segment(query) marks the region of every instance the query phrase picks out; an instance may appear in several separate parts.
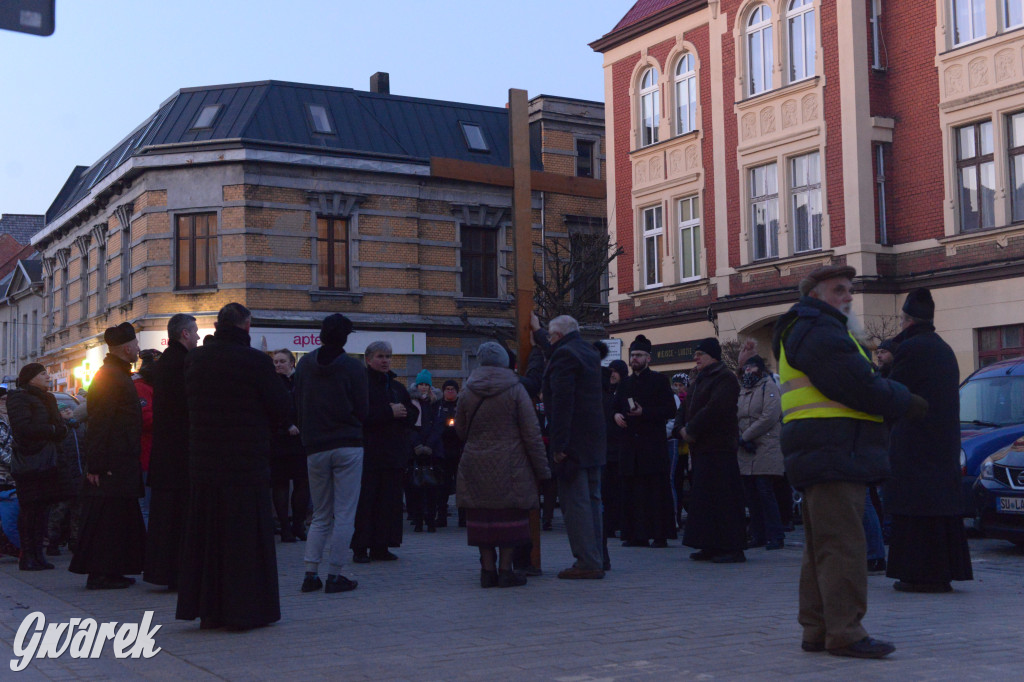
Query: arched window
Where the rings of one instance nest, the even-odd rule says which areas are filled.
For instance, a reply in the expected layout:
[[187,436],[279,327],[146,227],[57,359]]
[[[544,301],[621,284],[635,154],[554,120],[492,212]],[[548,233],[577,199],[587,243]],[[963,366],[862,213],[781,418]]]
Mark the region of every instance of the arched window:
[[770,7],[762,4],[758,6],[751,12],[747,22],[746,40],[748,66],[747,70],[748,80],[747,95],[752,96],[765,92],[772,89],[773,53],[773,38]]
[[682,135],[693,131],[696,127],[696,106],[697,102],[696,87],[696,77],[694,69],[694,60],[692,54],[684,54],[678,61],[675,74],[676,131],[676,135]]
[[641,146],[647,146],[658,142],[658,130],[660,119],[660,107],[658,87],[658,70],[652,67],[646,70],[641,79],[640,101],[641,117]]
[[795,82],[813,76],[815,72],[815,18],[813,6],[813,0],[792,0],[789,5],[788,16],[789,82]]

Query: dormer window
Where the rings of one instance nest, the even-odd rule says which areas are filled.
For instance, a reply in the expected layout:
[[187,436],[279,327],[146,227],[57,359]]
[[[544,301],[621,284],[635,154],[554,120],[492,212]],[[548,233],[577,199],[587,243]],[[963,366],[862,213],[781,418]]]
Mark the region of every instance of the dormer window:
[[464,122],[460,122],[460,126],[464,136],[467,145],[470,151],[483,152],[489,152],[489,147],[485,139],[481,125]]
[[204,106],[191,128],[193,130],[212,128],[213,124],[222,108],[221,104]]
[[322,105],[314,104],[307,105],[314,132],[318,134],[334,134],[334,129],[326,107]]

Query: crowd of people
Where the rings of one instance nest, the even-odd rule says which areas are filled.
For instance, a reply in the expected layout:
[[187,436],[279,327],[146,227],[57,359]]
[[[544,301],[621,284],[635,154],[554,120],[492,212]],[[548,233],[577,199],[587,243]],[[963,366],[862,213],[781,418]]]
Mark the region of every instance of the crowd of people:
[[[723,564],[745,563],[749,548],[783,549],[797,489],[805,540],[799,590],[803,649],[857,657],[884,657],[895,647],[869,637],[863,627],[868,572],[885,569],[899,591],[949,592],[951,581],[971,579],[971,564],[959,510],[958,366],[950,349],[934,331],[934,303],[928,290],[913,291],[903,307],[903,333],[879,345],[873,364],[851,311],[853,267],[819,267],[800,283],[801,298],[776,324],[772,347],[778,375],[750,342],[742,348],[736,371],[727,366],[717,338],[698,342],[692,372],[668,376],[650,369],[652,343],[641,334],[629,345],[628,364],[616,358],[602,365],[607,346],[584,340],[573,317],[555,317],[545,329],[532,317],[532,351],[517,374],[513,357],[499,342],[482,343],[464,386],[447,379],[438,391],[429,370],[420,371],[408,388],[391,369],[392,349],[384,340],[367,345],[363,364],[344,351],[353,323],[341,313],[323,319],[319,347],[296,362],[291,351],[260,352],[249,345],[250,311],[235,302],[220,309],[214,334],[200,346],[196,318],[178,313],[168,323],[169,344],[163,354],[146,353],[136,378],[131,371],[140,354],[134,329],[128,322],[106,330],[107,358],[90,385],[84,415],[56,401],[43,365],[26,365],[5,402],[10,425],[0,424],[0,448],[8,452],[13,475],[0,468],[0,488],[17,488],[21,570],[53,568],[45,556],[69,542],[72,572],[87,575],[87,589],[122,589],[141,579],[177,591],[177,618],[200,619],[200,628],[252,628],[280,619],[275,532],[282,542],[305,541],[302,592],[346,593],[358,585],[343,574],[348,551],[354,564],[397,560],[406,519],[417,533],[448,525],[450,494],[455,492],[458,524],[479,553],[480,587],[518,587],[539,570],[530,564],[530,511],[539,508],[548,529],[557,496],[574,561],[557,575],[562,579],[602,579],[611,568],[608,540],[617,537],[625,547],[662,548],[681,534],[692,560]],[[882,523],[891,531],[886,564]]]

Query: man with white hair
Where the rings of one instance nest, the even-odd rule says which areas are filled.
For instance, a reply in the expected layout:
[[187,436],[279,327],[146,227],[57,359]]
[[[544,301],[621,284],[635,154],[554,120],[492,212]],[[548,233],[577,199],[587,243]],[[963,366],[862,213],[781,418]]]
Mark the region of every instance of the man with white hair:
[[571,549],[576,561],[573,566],[560,572],[558,577],[564,579],[599,579],[604,577],[602,509],[600,489],[601,468],[605,463],[607,446],[602,397],[602,380],[600,358],[595,347],[581,337],[577,321],[568,315],[552,319],[548,326],[551,354],[543,377],[543,389],[552,456],[557,468],[561,505]]
[[805,542],[799,589],[799,621],[803,628],[802,650],[862,658],[881,658],[895,651],[894,645],[869,637],[861,622],[867,608],[867,565],[865,537],[862,524],[866,487],[889,477],[886,419],[922,416],[927,410],[927,403],[900,384],[880,377],[852,330],[858,325],[850,314],[855,269],[844,264],[815,268],[799,285],[801,299],[776,323],[772,346],[779,363],[782,392],[783,425],[781,438],[787,473],[793,486],[803,491]]

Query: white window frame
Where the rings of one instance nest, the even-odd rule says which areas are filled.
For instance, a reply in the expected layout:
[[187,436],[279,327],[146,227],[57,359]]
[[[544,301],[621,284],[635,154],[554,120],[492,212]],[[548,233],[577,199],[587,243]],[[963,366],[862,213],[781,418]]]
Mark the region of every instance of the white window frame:
[[[679,260],[679,279],[680,283],[702,279],[700,266],[702,249],[700,201],[697,194],[679,199],[677,203]],[[684,207],[689,207],[689,219],[684,220]],[[690,259],[686,258],[687,244],[690,248]],[[686,273],[689,265],[690,274]]]
[[[1009,30],[1024,27],[1024,0],[1002,0],[1002,14],[1003,26],[1005,30]],[[1016,6],[1019,18],[1016,24],[1010,24],[1010,8]]]
[[[797,254],[822,250],[822,215],[820,157],[820,151],[815,151],[805,154],[789,158],[791,223],[793,227],[793,251]],[[801,203],[807,207],[804,219],[801,220],[799,207]],[[801,236],[807,241],[804,248],[800,247]],[[803,161],[803,172],[800,172],[800,161]]]
[[[816,40],[817,42],[814,4],[814,0],[790,0],[787,16],[788,65],[789,82],[793,83],[816,76]],[[795,58],[798,47],[804,64],[802,71],[798,72]],[[794,29],[798,25],[801,30],[800,40],[796,40],[794,36]]]
[[[778,168],[777,162],[773,161],[749,169],[750,215],[750,223],[752,254],[752,260],[759,261],[779,257]],[[759,255],[758,246],[762,240],[765,246],[763,255]],[[763,172],[762,182],[758,182],[758,172]],[[764,221],[759,222],[759,211],[764,217]]]
[[[949,24],[952,30],[950,38],[953,47],[959,47],[983,39],[987,37],[986,20],[986,8],[987,0],[951,0],[949,5],[951,14]],[[958,41],[958,10],[961,6],[967,8],[968,31],[969,37]],[[976,13],[980,10],[980,28],[976,19]]]
[[[1024,186],[1024,111],[1018,111],[1007,115],[1007,163],[1009,174],[1008,193],[1010,197],[1009,218],[1008,223],[1017,223],[1024,222],[1024,196],[1018,197],[1017,192],[1018,185]],[[1018,136],[1015,132],[1016,128],[1014,124],[1015,120],[1020,120],[1022,127],[1022,134]]]
[[[686,135],[696,129],[697,86],[694,56],[690,53],[685,53],[678,59],[675,72],[676,135]],[[684,102],[687,109],[684,116],[683,108]]]
[[[995,226],[996,178],[995,128],[991,119],[982,119],[953,128],[956,172],[957,215],[960,233],[971,233]],[[977,225],[968,227],[965,200],[965,194],[971,194],[975,199],[973,214],[977,214]],[[971,130],[970,150],[965,149],[963,131]],[[988,130],[988,144],[986,148],[984,132]],[[990,190],[987,194],[982,188],[987,186]]]
[[[747,96],[755,96],[774,89],[773,77],[774,65],[773,22],[771,8],[766,4],[762,4],[755,7],[748,16],[745,34],[746,67],[745,71],[748,81],[746,92]],[[755,52],[759,55],[762,79],[765,87],[758,89],[753,60]],[[756,38],[760,47],[755,51],[753,44]]]
[[640,147],[651,146],[659,141],[660,110],[660,103],[658,79],[659,75],[656,67],[647,67],[641,76],[640,103]]
[[[648,289],[661,287],[663,283],[661,268],[661,259],[663,251],[664,235],[663,209],[661,205],[646,207],[641,212],[641,219],[643,266],[641,273],[643,288]],[[653,257],[650,251],[653,244]]]

